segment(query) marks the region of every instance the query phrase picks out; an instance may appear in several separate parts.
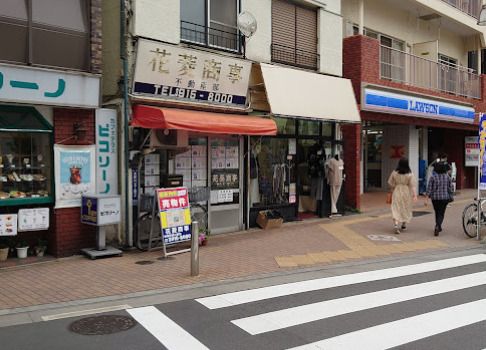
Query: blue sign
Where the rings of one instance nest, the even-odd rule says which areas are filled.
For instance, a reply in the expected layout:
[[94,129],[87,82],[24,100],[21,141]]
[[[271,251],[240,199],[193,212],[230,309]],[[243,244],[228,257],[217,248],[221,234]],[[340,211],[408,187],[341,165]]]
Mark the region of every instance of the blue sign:
[[246,96],[240,96],[231,94],[227,94],[219,92],[214,92],[180,87],[155,84],[140,82],[135,82],[134,85],[133,92],[135,93],[152,95],[158,97],[168,97],[172,98],[207,102],[227,104],[232,104],[244,106],[246,103]]
[[459,122],[466,123],[473,123],[475,113],[474,108],[466,106],[428,99],[413,96],[368,88],[364,88],[364,97],[362,103],[362,110],[367,110],[400,114]]
[[87,197],[83,196],[82,198],[81,211],[81,222],[85,224],[93,225],[97,225],[98,223],[98,213],[97,215],[98,207],[98,199],[95,197]]
[[172,244],[190,240],[191,238],[191,225],[179,225],[181,226],[177,226],[169,228],[162,229],[163,236],[165,244]]
[[486,133],[486,114],[482,113],[480,114],[479,131],[479,140],[480,154],[479,169],[480,177],[479,190],[486,190]]

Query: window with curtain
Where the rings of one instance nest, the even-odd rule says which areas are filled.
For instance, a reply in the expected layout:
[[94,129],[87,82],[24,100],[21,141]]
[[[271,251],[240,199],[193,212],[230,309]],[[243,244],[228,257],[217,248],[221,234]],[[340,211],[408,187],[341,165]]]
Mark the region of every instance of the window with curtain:
[[317,39],[317,10],[312,8],[305,7],[281,0],[272,0],[272,61],[310,69],[317,70],[318,66]]
[[239,51],[240,47],[240,42],[237,28],[238,0],[181,0],[181,40],[197,44],[234,51]]
[[54,67],[68,68],[79,70],[88,70],[90,58],[90,33],[88,0],[3,0],[0,9],[0,60],[9,62]]

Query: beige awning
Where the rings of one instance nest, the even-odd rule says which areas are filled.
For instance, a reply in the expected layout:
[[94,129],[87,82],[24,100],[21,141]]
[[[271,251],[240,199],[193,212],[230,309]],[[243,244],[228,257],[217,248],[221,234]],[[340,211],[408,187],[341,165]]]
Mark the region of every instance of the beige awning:
[[360,122],[360,116],[357,105],[352,86],[351,81],[347,79],[335,77],[289,68],[261,63],[261,69],[268,101],[272,114],[284,116],[314,119],[318,119],[331,120],[343,122]]

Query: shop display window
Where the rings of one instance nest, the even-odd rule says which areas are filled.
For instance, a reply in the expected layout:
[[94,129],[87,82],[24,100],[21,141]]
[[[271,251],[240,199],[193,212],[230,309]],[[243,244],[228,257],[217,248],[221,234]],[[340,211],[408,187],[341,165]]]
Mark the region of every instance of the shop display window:
[[289,183],[295,183],[294,169],[295,165],[295,156],[288,154],[289,150],[289,140],[286,138],[263,137],[251,139],[250,166],[250,201],[251,207],[258,207],[272,205],[280,205],[289,204]]
[[175,156],[175,173],[183,176],[183,185],[189,189],[189,191],[201,188],[207,188],[207,137],[189,137],[189,149],[186,151]]
[[332,137],[333,135],[333,133],[334,123],[328,122],[323,122],[322,125],[322,136],[325,137]]
[[239,161],[239,139],[236,135],[231,137],[217,138],[211,139],[210,155],[211,155],[211,205],[231,204],[235,204],[239,203],[240,172]]
[[277,126],[278,134],[281,135],[295,135],[296,129],[296,120],[292,118],[289,118],[275,117],[274,120]]
[[0,107],[0,205],[4,206],[24,203],[47,203],[52,201],[52,140],[50,127],[40,115],[32,108],[26,108]]
[[309,120],[299,120],[299,133],[300,135],[313,136],[319,136],[320,130],[319,131],[320,125],[321,124],[317,121]]

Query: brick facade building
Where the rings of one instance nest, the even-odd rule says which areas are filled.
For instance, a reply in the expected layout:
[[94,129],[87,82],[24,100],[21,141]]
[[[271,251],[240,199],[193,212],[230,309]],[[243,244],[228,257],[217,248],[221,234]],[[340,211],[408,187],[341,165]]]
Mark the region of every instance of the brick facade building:
[[[360,35],[354,35],[344,39],[343,46],[343,75],[347,78],[351,79],[362,119],[362,125],[348,126],[344,128],[345,148],[345,156],[349,164],[355,164],[356,168],[348,173],[347,187],[346,191],[349,201],[359,208],[359,196],[366,184],[366,161],[363,147],[364,127],[386,128],[407,130],[411,127],[419,133],[424,129],[427,136],[421,135],[425,140],[413,141],[426,150],[419,154],[412,144],[405,151],[404,155],[413,160],[427,161],[427,152],[430,163],[432,151],[438,151],[447,153],[450,162],[454,162],[457,168],[456,183],[457,189],[475,186],[475,167],[465,167],[464,137],[477,135],[478,112],[486,111],[486,81],[484,75],[478,76],[479,98],[460,96],[446,92],[414,86],[395,81],[383,77],[382,67],[383,61],[380,42],[376,39]],[[444,118],[440,115],[415,115],[409,111],[402,111],[389,105],[380,110],[373,111],[366,107],[365,95],[367,88],[395,96],[410,98],[413,104],[415,99],[461,108],[473,109],[475,114],[467,123],[460,118]],[[386,189],[386,180],[388,173],[381,176],[381,189]],[[387,151],[385,142],[382,146],[383,157],[382,162],[386,162]],[[420,170],[418,164],[411,164],[413,170],[419,176]],[[394,164],[398,159],[392,158],[387,160]],[[393,164],[388,167],[392,168]]]
[[[64,190],[56,186],[59,175],[55,170],[61,166],[60,161],[55,159],[53,151],[54,145],[72,146],[95,145],[95,111],[99,107],[102,66],[102,17],[101,0],[86,0],[78,2],[68,2],[58,7],[40,6],[37,2],[29,1],[12,3],[0,10],[0,25],[7,30],[12,30],[13,36],[0,38],[0,71],[5,79],[11,79],[12,91],[4,88],[0,93],[0,124],[4,126],[8,124],[9,113],[26,119],[13,132],[7,126],[0,131],[0,142],[3,146],[1,155],[3,159],[9,154],[11,164],[2,166],[2,176],[17,174],[22,177],[22,182],[14,183],[5,182],[0,190],[11,196],[4,195],[0,201],[0,214],[19,214],[18,235],[8,238],[15,244],[25,241],[31,248],[36,245],[39,239],[48,241],[48,253],[60,257],[79,253],[80,249],[92,246],[95,241],[95,233],[93,228],[80,225],[80,205],[68,207],[59,205],[57,194]],[[21,231],[20,213],[21,209],[49,209],[49,229],[32,227]],[[17,39],[14,29],[25,22],[25,31],[34,39],[19,50],[15,50],[15,43],[21,42],[21,35]],[[26,147],[28,138],[31,154],[20,153],[19,149]],[[7,141],[14,145],[9,150]],[[12,22],[12,12],[17,16]],[[32,178],[43,181],[34,182]],[[96,168],[96,163],[89,166]],[[49,30],[50,26],[56,29]]]

